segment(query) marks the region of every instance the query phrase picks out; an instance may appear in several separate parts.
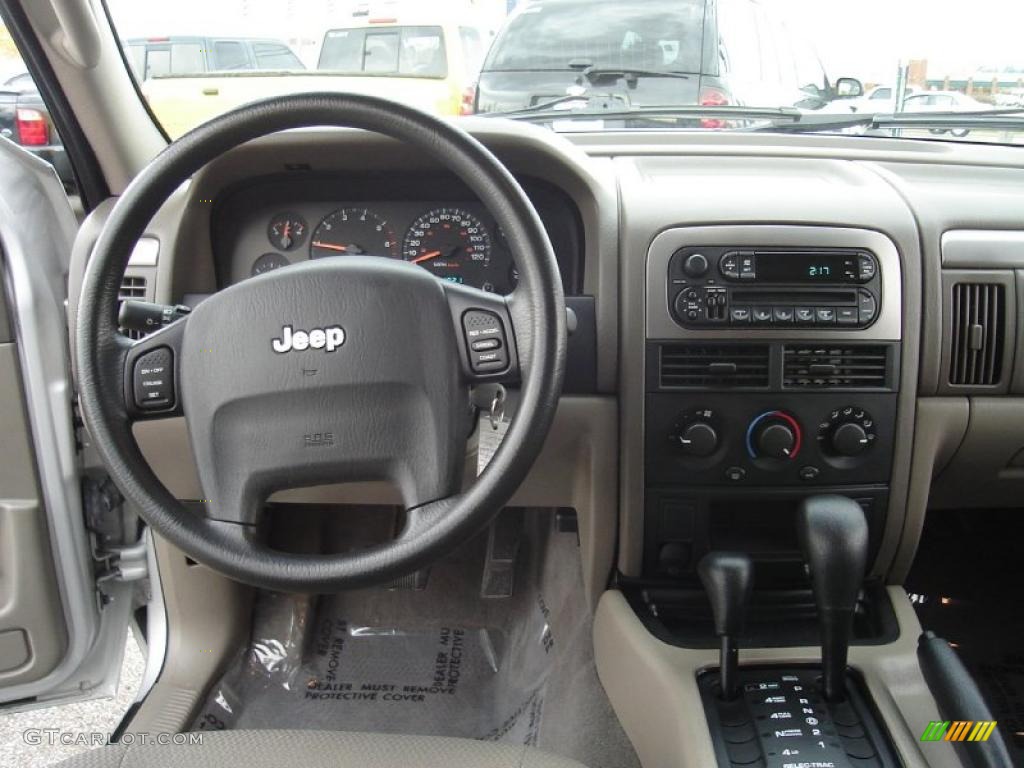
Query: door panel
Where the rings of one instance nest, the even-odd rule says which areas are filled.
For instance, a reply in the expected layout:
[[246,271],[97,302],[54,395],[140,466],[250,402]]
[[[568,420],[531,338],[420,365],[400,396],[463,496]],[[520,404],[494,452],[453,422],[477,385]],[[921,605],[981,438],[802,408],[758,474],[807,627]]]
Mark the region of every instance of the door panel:
[[131,607],[132,585],[111,578],[99,597],[96,584],[97,570],[83,511],[80,449],[75,436],[69,345],[65,310],[68,263],[77,225],[71,206],[52,167],[11,143],[0,141],[0,278],[3,300],[0,318],[0,705],[26,707],[62,699],[110,695],[116,682]]
[[0,342],[0,435],[4,436],[0,448],[0,686],[37,681],[51,673],[59,664],[65,653],[67,636],[50,551],[46,521],[36,478],[34,454],[22,405],[23,401],[15,344],[9,338]]

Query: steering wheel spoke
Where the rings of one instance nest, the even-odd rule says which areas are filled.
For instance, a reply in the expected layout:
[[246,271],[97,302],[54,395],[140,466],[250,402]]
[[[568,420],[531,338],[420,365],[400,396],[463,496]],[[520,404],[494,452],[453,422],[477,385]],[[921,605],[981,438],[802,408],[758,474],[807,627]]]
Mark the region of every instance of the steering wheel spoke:
[[182,378],[180,374],[181,349],[188,317],[184,317],[128,346],[125,354],[123,382],[125,410],[131,420],[136,421],[168,418],[182,415]]
[[467,286],[444,282],[445,290],[452,316],[463,376],[471,383],[493,382],[512,383],[519,380],[519,356],[515,330],[507,298]]

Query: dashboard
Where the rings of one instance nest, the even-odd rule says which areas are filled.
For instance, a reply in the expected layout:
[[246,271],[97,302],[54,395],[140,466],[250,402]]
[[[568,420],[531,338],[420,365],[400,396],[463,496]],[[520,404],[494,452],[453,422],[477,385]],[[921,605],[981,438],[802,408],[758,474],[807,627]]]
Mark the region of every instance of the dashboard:
[[[927,508],[1018,505],[1024,483],[1024,338],[1019,329],[1024,290],[1020,211],[1024,209],[1024,161],[1005,147],[842,137],[583,133],[566,136],[519,123],[480,119],[464,125],[506,164],[530,197],[552,241],[575,327],[567,342],[566,385],[548,447],[513,502],[577,510],[588,594],[598,595],[613,564],[627,578],[693,579],[694,565],[708,548],[760,546],[783,582],[790,577],[793,503],[810,492],[844,492],[859,501],[870,519],[873,575],[904,572],[912,560]],[[223,155],[177,192],[145,232],[154,252],[134,259],[126,273],[125,295],[175,305],[251,278],[266,268],[360,252],[417,262],[441,277],[501,293],[515,287],[515,265],[494,220],[467,187],[437,163],[398,144],[355,131],[310,130],[270,136]],[[139,441],[178,498],[200,498],[183,424],[147,423]],[[290,500],[392,503],[387,491],[361,488],[295,491]],[[73,256],[72,297],[107,208],[90,215]]]
[[[509,294],[519,281],[516,266],[502,231],[485,207],[453,176],[405,174],[356,178],[325,175],[309,178],[304,174],[301,182],[290,176],[262,179],[228,194],[214,213],[213,224],[220,286],[230,285],[257,275],[312,259],[365,255],[404,260],[418,265],[442,279],[499,294]],[[582,275],[580,251],[582,242],[579,214],[569,199],[557,190],[539,182],[525,182],[524,187],[539,212],[557,256],[566,294],[577,293]]]

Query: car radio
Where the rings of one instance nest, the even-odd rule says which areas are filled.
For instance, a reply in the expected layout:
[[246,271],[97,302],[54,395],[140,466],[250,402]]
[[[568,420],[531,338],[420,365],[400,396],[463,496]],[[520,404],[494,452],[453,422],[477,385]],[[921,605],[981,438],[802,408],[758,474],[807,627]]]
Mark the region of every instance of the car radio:
[[676,251],[669,262],[668,303],[675,321],[683,327],[738,326],[773,327],[834,327],[860,329],[870,326],[878,315],[881,297],[881,284],[877,256],[863,249],[804,249],[717,247],[685,247]]

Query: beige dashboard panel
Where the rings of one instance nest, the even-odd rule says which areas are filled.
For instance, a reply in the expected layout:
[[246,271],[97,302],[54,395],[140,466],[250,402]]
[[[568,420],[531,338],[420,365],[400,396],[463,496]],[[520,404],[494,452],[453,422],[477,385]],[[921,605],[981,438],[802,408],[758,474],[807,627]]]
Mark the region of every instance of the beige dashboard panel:
[[[588,600],[593,607],[608,582],[612,567],[617,523],[617,501],[618,489],[617,458],[618,408],[614,397],[563,396],[544,447],[527,478],[510,502],[510,506],[563,507],[576,509],[578,519],[584,582]],[[134,434],[142,452],[159,479],[178,499],[195,500],[203,498],[183,418],[135,423]],[[383,483],[360,483],[289,490],[274,495],[271,500],[296,503],[359,504],[397,504],[401,501],[395,491]]]

